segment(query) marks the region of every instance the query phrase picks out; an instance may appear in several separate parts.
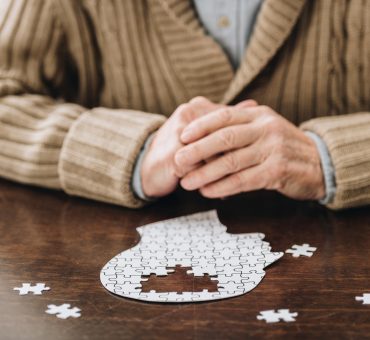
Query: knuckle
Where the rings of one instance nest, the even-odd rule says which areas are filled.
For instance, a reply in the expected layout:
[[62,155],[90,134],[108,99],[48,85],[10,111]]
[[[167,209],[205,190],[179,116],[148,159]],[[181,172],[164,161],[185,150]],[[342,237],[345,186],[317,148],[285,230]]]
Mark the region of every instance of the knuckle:
[[235,132],[231,129],[225,129],[220,132],[219,137],[220,139],[222,144],[228,148],[231,148],[235,146],[236,139]]
[[199,104],[210,103],[210,102],[206,97],[202,96],[197,96],[193,98],[188,102],[191,104]]
[[189,158],[193,159],[196,158],[198,159],[201,155],[201,149],[197,143],[195,143],[193,144],[188,146],[188,152]]
[[[278,159],[279,162],[284,162],[284,165],[292,156],[292,151],[294,149],[291,144],[290,139],[288,139],[282,134],[278,134],[273,138],[275,147],[274,146],[273,152]],[[294,155],[294,151],[293,151],[293,155]]]
[[265,185],[266,189],[273,190],[277,189],[276,188],[276,183],[278,176],[276,175],[277,171],[273,164],[270,169],[266,170],[266,176]]
[[184,117],[187,113],[187,112],[189,109],[190,105],[188,103],[184,103],[180,105],[179,105],[176,110],[174,114],[178,117],[180,118]]
[[239,171],[240,167],[240,164],[237,157],[233,153],[229,153],[223,157],[224,165],[227,171],[230,172],[230,173]]
[[281,157],[285,154],[286,150],[286,146],[285,139],[283,135],[279,133],[275,133],[273,134],[272,135],[272,141],[271,141],[273,149],[273,153]]
[[274,112],[272,108],[266,105],[260,105],[259,108],[260,109],[262,113],[267,114],[272,114]]
[[186,158],[176,159],[177,158],[175,155],[173,163],[173,167],[176,171],[176,173],[182,173],[182,169],[185,167],[187,160]]
[[218,118],[221,123],[225,125],[227,124],[231,121],[233,117],[233,113],[231,109],[229,108],[222,108],[224,109],[220,109],[218,113]]
[[269,135],[273,137],[274,139],[274,143],[279,143],[282,141],[283,137],[283,127],[281,126],[281,122],[278,118],[271,116],[267,118],[265,122],[265,128]]
[[214,197],[216,192],[216,191],[213,186],[209,186],[211,187],[202,188],[199,190],[202,196],[207,197]]
[[271,189],[280,190],[285,186],[285,184],[287,176],[287,164],[283,158],[278,158],[272,165],[269,172],[270,178],[270,185]]
[[237,187],[242,188],[244,182],[242,173],[238,172],[240,173],[236,173],[230,177],[231,182],[233,187]]
[[276,178],[280,180],[286,176],[286,163],[280,159],[277,163],[276,170]]
[[192,104],[188,103],[184,103],[184,104],[179,105],[176,111],[177,117],[181,122],[188,123],[195,119],[195,114],[194,109]]

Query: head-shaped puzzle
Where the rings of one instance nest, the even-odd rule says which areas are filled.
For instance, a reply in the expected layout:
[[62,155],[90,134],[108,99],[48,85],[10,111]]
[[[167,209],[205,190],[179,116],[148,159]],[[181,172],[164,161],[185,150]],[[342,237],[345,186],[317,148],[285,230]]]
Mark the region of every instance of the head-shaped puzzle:
[[[219,221],[216,211],[212,211],[195,214],[153,223],[137,228],[141,238],[138,244],[112,258],[101,270],[100,279],[105,288],[113,293],[124,297],[146,301],[161,302],[186,302],[214,300],[227,298],[244,294],[256,287],[265,275],[264,268],[284,255],[280,252],[272,252],[268,242],[263,241],[264,234],[260,233],[230,234],[226,232],[226,227]],[[184,267],[192,267],[190,273],[197,277],[207,274],[214,280],[218,281],[218,292],[209,292],[205,290],[198,292],[141,292],[141,282],[146,280],[144,276],[152,274],[159,276],[169,275],[177,265]]]

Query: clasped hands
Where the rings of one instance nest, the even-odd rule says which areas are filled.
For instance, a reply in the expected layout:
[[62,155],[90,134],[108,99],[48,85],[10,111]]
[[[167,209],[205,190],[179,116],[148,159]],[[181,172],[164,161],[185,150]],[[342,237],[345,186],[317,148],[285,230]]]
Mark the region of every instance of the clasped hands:
[[319,154],[315,144],[304,132],[267,106],[262,106],[250,99],[233,106],[215,104],[203,97],[196,97],[186,104],[180,105],[167,121],[156,133],[143,161],[141,169],[142,187],[145,194],[151,197],[162,197],[174,191],[179,183],[185,190],[198,190],[204,196],[210,198],[222,198],[244,192],[262,189],[275,190],[291,198],[303,200],[317,200],[325,197],[325,187]]

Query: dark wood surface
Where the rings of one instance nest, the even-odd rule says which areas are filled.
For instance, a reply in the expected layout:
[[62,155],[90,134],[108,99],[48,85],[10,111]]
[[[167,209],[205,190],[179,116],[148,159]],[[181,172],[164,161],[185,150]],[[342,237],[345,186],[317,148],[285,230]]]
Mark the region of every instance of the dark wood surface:
[[[306,339],[331,337],[335,339],[364,338],[370,336],[370,305],[361,305],[354,297],[370,290],[370,212],[367,207],[334,213],[314,203],[295,202],[272,193],[263,192],[245,195],[226,200],[206,200],[193,193],[179,192],[149,207],[137,211],[67,196],[62,193],[28,187],[0,180],[0,339],[152,339],[156,338],[199,339],[294,338]],[[116,254],[132,246],[138,241],[137,226],[185,214],[208,210],[217,208],[220,219],[232,233],[263,232],[275,251],[284,251],[294,244],[308,243],[319,248],[312,258],[294,258],[287,254],[266,270],[267,274],[259,286],[246,295],[222,301],[187,304],[166,304],[146,303],[113,296],[104,289],[99,280],[99,272],[103,265]],[[260,310],[286,308],[299,313],[297,322],[270,324],[255,319]],[[69,303],[82,309],[81,318],[62,320],[45,313],[47,304]],[[53,289],[40,296],[29,295],[23,296],[12,290],[23,282],[44,282]]]

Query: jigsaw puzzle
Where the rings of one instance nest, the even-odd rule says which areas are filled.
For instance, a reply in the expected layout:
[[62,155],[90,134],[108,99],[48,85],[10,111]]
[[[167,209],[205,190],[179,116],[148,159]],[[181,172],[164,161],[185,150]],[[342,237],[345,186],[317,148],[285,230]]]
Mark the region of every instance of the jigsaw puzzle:
[[[214,300],[227,298],[244,294],[256,287],[265,275],[264,268],[284,255],[280,252],[272,252],[268,242],[263,241],[264,237],[263,233],[230,234],[226,232],[226,226],[222,225],[217,216],[216,210],[209,211],[158,222],[136,228],[142,238],[137,245],[117,255],[106,264],[101,271],[100,278],[103,285],[108,291],[124,297],[146,301],[161,302],[185,302]],[[160,276],[165,276],[172,273],[177,264],[183,267],[192,267],[188,273],[197,276],[209,275],[212,279],[217,280],[218,292],[210,292],[206,290],[199,292],[142,292],[141,282],[148,279],[141,277],[153,274]]]

